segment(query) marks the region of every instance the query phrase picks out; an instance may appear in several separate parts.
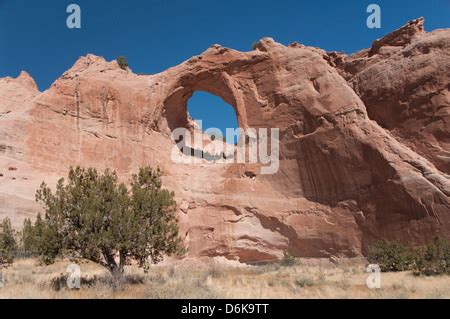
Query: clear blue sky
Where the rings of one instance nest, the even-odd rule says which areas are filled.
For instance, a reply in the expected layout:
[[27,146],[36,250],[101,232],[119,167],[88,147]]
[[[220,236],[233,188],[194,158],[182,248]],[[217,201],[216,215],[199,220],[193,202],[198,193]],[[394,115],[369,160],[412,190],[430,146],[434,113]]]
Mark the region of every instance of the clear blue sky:
[[[316,46],[329,50],[336,50],[350,53],[369,46],[373,40],[415,18],[423,15],[426,19],[426,30],[450,27],[450,0],[344,0],[340,1],[322,0],[307,1],[297,0],[150,0],[141,1],[127,0],[118,1],[90,0],[42,0],[38,1],[22,0],[0,0],[0,77],[18,75],[21,70],[26,70],[33,76],[41,90],[48,88],[53,81],[74,64],[79,56],[91,53],[102,56],[109,60],[125,54],[134,73],[157,73],[200,53],[214,43],[241,50],[248,51],[254,41],[266,36],[273,37],[276,41],[286,44],[296,41],[308,45]],[[376,30],[366,28],[366,8],[369,3],[378,3],[382,9],[382,29]],[[82,11],[82,29],[69,30],[66,26],[66,6],[71,3],[80,4]],[[200,106],[213,102],[208,97],[199,97],[197,102]],[[220,115],[218,127],[230,117]]]

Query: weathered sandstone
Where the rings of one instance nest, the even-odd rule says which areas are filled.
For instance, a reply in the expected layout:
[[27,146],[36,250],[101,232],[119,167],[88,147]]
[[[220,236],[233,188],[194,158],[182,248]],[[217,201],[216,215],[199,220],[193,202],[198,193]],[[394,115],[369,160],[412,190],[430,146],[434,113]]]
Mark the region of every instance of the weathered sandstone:
[[410,22],[399,30],[381,39],[374,42],[371,49],[365,50],[349,56],[334,53],[330,54],[331,60],[335,60],[337,67],[363,101],[367,108],[369,117],[388,130],[400,141],[432,162],[437,168],[450,175],[450,32],[446,30],[438,30],[428,33],[424,32],[424,20],[422,18]]
[[[450,182],[448,173],[448,91],[450,30],[424,33],[417,23],[412,23],[417,32],[400,32],[375,43],[373,48],[350,57],[296,44],[286,47],[268,38],[261,40],[253,52],[240,52],[217,45],[177,66],[155,75],[137,75],[121,69],[117,64],[93,55],[82,57],[45,92],[38,92],[32,80],[25,74],[16,79],[0,79],[0,174],[0,217],[11,216],[19,228],[24,216],[34,216],[40,208],[33,200],[34,192],[43,179],[53,184],[72,165],[94,166],[100,169],[113,167],[124,180],[143,165],[159,166],[163,170],[165,186],[175,191],[179,205],[179,222],[182,236],[190,256],[220,256],[245,262],[279,259],[285,249],[300,257],[355,257],[364,254],[368,246],[381,238],[399,239],[419,245],[437,233],[450,235]],[[195,91],[207,91],[220,97],[234,107],[241,128],[280,128],[280,169],[275,175],[261,175],[256,164],[174,164],[170,157],[174,143],[170,133],[176,127],[192,125],[186,111],[187,101]],[[7,171],[13,165],[17,171]],[[431,151],[438,148],[441,153]]]

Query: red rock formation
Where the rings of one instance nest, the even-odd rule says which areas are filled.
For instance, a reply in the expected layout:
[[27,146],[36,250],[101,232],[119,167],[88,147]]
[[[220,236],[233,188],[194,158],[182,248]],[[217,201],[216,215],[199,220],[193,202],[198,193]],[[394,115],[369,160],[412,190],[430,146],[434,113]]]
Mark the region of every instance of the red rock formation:
[[[369,245],[380,238],[396,238],[419,244],[438,233],[450,234],[450,178],[435,168],[431,163],[401,143],[390,133],[369,118],[365,105],[346,80],[355,83],[356,91],[363,96],[363,71],[357,75],[343,70],[351,58],[341,56],[339,71],[335,67],[339,57],[320,50],[299,45],[284,46],[267,38],[260,41],[253,52],[240,52],[215,45],[202,54],[160,74],[144,76],[121,70],[117,64],[92,55],[81,58],[46,91],[38,95],[34,90],[22,88],[31,95],[19,104],[9,93],[8,84],[0,83],[0,101],[12,104],[10,115],[21,119],[20,138],[0,136],[0,142],[12,147],[11,151],[0,151],[1,169],[12,163],[17,167],[16,180],[5,181],[10,176],[0,177],[0,201],[14,195],[26,202],[31,199],[41,180],[55,181],[57,177],[65,175],[69,165],[93,166],[102,169],[108,167],[115,168],[124,180],[142,165],[159,166],[163,171],[165,185],[175,191],[180,207],[179,216],[182,235],[191,256],[221,256],[246,262],[280,258],[284,249],[300,257],[360,256]],[[238,164],[216,165],[204,161],[200,164],[174,164],[170,157],[175,142],[171,139],[171,129],[191,125],[186,110],[187,101],[195,91],[206,91],[219,96],[235,108],[240,127],[247,128],[275,127],[280,129],[280,169],[275,175],[261,175],[256,164]],[[19,123],[0,117],[2,132],[17,132]],[[30,201],[26,211],[14,203],[6,205],[8,214],[32,213]],[[441,74],[440,66],[435,66],[434,73]],[[400,81],[414,81],[405,75]],[[448,63],[448,57],[443,53],[440,57]],[[382,45],[374,57],[384,50]],[[20,225],[20,216],[14,220]]]
[[330,58],[363,101],[367,108],[369,117],[388,130],[403,143],[431,161],[437,168],[450,175],[450,32],[446,30],[439,30],[429,33],[424,32],[424,20],[422,18],[410,22],[400,29],[373,43],[371,50],[365,50],[350,56],[334,53],[330,54]]

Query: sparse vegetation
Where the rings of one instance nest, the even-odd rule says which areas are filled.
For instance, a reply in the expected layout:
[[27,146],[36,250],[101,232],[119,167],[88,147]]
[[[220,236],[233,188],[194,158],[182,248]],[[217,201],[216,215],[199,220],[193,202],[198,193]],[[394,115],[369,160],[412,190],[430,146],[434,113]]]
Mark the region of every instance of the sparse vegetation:
[[420,256],[417,263],[417,269],[415,273],[428,276],[437,275],[450,275],[450,240],[446,239],[447,238],[437,236],[429,243],[424,251]]
[[417,248],[415,249],[409,245],[403,244],[397,241],[381,241],[370,248],[369,256],[368,258],[371,263],[378,264],[383,272],[391,272],[411,270],[415,272],[415,274],[428,276],[445,274],[450,275],[450,240],[443,237],[437,236],[426,245],[425,249]]
[[11,222],[9,218],[5,218],[0,224],[0,266],[7,266],[13,263],[15,255],[17,249],[17,245],[14,231],[11,225]]
[[287,267],[291,267],[296,265],[297,263],[297,262],[296,258],[287,251],[285,251],[283,257],[283,258],[280,263],[282,266]]
[[127,59],[123,56],[119,56],[116,60],[121,69],[126,70],[127,70],[129,65]]
[[260,41],[254,41],[252,44],[252,50],[256,50],[258,46],[259,42]]
[[[213,265],[184,260],[166,265],[160,264],[151,266],[151,270],[146,275],[134,264],[126,267],[126,271],[124,289],[116,290],[111,288],[111,277],[106,269],[92,262],[80,262],[82,272],[81,289],[71,290],[66,288],[65,276],[60,275],[72,261],[59,259],[53,264],[48,266],[37,264],[35,259],[18,259],[14,264],[3,272],[7,280],[4,288],[0,290],[0,298],[127,298],[174,298],[181,299],[196,298],[209,299],[218,298],[225,299],[229,298],[252,299],[295,298],[449,298],[450,276],[435,277],[415,276],[410,272],[384,273],[382,279],[382,289],[370,289],[366,287],[367,272],[364,266],[344,266],[326,265],[281,267],[277,268],[272,265],[255,266]],[[222,275],[211,275],[219,268]],[[323,274],[323,282],[317,279]],[[52,285],[52,279],[60,277],[54,280],[55,284]]]
[[312,287],[314,285],[314,281],[312,279],[308,278],[300,278],[295,281],[296,285],[302,288],[307,287]]
[[416,261],[416,254],[412,247],[408,245],[403,244],[397,241],[382,240],[371,247],[370,246],[368,259],[370,263],[377,264],[380,266],[382,272],[394,272],[410,270],[414,268]]
[[101,175],[93,168],[85,169],[79,167],[70,169],[67,184],[63,178],[58,182],[55,194],[43,182],[36,195],[36,200],[43,203],[46,211],[44,220],[39,219],[31,227],[29,221],[25,222],[23,242],[27,250],[36,251],[46,264],[53,264],[57,257],[69,257],[75,259],[87,259],[105,267],[119,283],[125,267],[134,261],[147,272],[150,264],[160,262],[164,254],[181,253],[181,249],[176,220],[174,194],[162,188],[161,172],[148,167],[143,168],[130,180],[131,190],[123,183],[119,183],[116,173],[107,170]]

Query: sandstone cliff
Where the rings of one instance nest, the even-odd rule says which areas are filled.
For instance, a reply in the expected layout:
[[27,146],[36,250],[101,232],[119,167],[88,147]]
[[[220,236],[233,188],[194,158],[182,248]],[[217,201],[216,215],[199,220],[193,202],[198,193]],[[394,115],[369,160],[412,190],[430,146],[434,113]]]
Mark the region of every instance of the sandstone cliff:
[[[419,20],[375,42],[373,48],[348,56],[296,44],[284,46],[268,38],[261,40],[253,52],[240,52],[217,45],[177,66],[155,75],[137,75],[121,69],[117,64],[93,55],[82,57],[45,92],[38,92],[33,80],[25,73],[16,79],[0,79],[0,217],[11,216],[19,227],[24,216],[33,216],[41,209],[33,200],[35,190],[43,179],[53,184],[71,165],[93,166],[101,169],[112,167],[125,179],[143,165],[159,166],[163,170],[165,186],[175,191],[179,205],[179,224],[190,256],[220,256],[245,262],[278,259],[286,249],[298,257],[354,257],[365,253],[368,245],[381,238],[399,239],[418,244],[422,243],[437,233],[450,234],[450,182],[448,174],[450,29],[425,34]],[[174,142],[171,137],[171,129],[191,125],[186,111],[187,101],[195,91],[207,91],[220,97],[234,107],[240,128],[280,128],[280,169],[275,175],[260,175],[258,165],[242,164],[215,165],[204,161],[200,164],[174,164],[170,157]]]
[[446,30],[439,30],[429,33],[424,32],[424,19],[421,18],[410,22],[400,29],[373,43],[372,48],[347,56],[341,54],[331,53],[331,60],[335,60],[335,64],[354,90],[360,96],[367,108],[369,117],[388,130],[400,141],[431,161],[437,168],[450,175],[450,32]]

